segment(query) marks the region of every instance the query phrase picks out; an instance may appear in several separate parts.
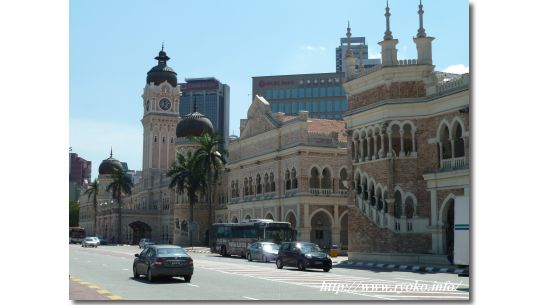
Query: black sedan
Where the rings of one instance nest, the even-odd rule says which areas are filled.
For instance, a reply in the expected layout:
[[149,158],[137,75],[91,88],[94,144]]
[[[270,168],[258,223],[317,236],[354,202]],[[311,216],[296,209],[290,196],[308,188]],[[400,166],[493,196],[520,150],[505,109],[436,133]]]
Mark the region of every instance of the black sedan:
[[279,249],[276,265],[279,270],[286,266],[296,267],[300,270],[304,270],[307,268],[323,269],[323,271],[328,272],[332,267],[332,261],[327,254],[322,251],[319,246],[313,243],[305,242],[284,242]]
[[178,246],[170,245],[149,245],[139,254],[135,254],[135,259],[133,265],[133,272],[134,278],[138,278],[141,275],[145,275],[149,281],[153,281],[157,277],[172,277],[179,276],[184,278],[186,282],[190,282],[194,270],[192,258],[186,253],[184,249]]

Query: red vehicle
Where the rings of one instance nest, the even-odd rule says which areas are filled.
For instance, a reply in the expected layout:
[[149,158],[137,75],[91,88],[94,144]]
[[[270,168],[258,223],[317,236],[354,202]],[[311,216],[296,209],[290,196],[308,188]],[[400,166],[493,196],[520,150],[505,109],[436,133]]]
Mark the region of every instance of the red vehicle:
[[78,227],[69,227],[69,243],[82,243],[82,240],[86,237],[85,230],[84,228]]

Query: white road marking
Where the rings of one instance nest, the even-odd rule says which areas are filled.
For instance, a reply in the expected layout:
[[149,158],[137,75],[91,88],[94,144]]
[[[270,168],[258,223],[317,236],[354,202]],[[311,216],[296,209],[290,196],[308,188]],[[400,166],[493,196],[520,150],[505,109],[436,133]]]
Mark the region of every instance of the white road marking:
[[245,296],[244,296],[242,297],[247,299],[254,300],[260,300],[258,299],[253,298]]
[[187,284],[187,285],[195,287],[200,287],[200,286],[193,284]]
[[121,269],[124,271],[129,271],[129,269]]

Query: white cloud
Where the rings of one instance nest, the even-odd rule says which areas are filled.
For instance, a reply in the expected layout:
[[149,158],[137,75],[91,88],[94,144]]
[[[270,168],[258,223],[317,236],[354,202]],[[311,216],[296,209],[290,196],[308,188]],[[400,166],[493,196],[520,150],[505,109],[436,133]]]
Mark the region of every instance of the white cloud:
[[327,49],[323,46],[312,46],[306,45],[308,46],[301,46],[301,49],[304,50],[314,52],[325,52],[326,50]]
[[467,67],[462,64],[457,64],[455,65],[451,65],[441,71],[443,72],[450,73],[461,74],[468,73],[469,71],[469,67]]

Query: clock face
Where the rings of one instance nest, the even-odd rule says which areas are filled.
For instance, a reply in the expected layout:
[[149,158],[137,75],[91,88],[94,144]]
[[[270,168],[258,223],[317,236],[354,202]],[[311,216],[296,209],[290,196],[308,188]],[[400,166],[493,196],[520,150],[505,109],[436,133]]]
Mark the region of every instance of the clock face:
[[159,101],[159,106],[162,110],[166,110],[170,109],[171,105],[170,101],[168,99],[164,98]]

